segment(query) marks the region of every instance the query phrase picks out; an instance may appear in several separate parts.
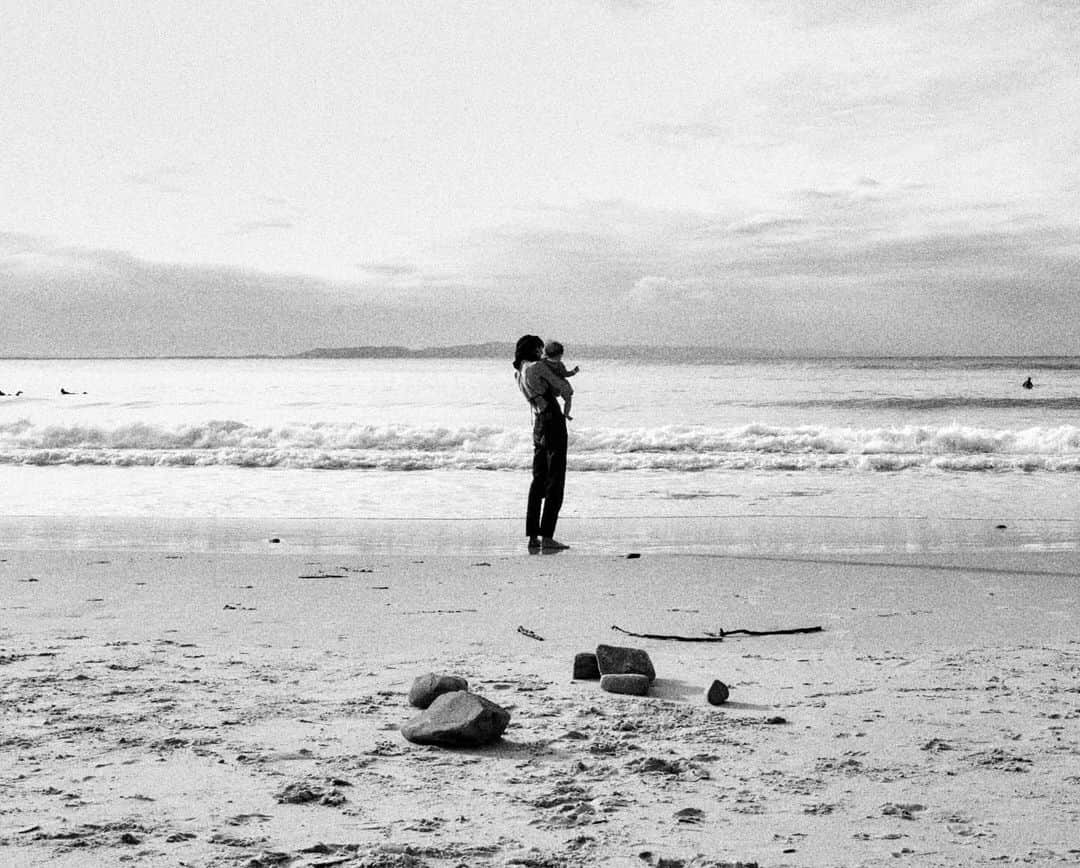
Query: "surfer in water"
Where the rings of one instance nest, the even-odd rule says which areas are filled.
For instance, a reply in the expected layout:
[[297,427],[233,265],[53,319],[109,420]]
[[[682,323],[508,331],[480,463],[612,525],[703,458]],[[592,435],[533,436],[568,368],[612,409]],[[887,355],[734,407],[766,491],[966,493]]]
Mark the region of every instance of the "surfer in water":
[[1034,386],[1030,376],[1022,383],[1022,387],[1026,389],[1032,389]]

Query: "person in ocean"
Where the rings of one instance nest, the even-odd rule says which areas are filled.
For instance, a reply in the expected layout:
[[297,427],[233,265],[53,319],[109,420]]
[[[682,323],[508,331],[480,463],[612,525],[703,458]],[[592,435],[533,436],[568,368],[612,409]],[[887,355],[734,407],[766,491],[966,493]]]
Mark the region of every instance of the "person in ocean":
[[[575,366],[572,370],[568,370],[563,362],[564,346],[558,341],[552,340],[545,343],[543,361],[555,374],[565,380],[577,374],[580,370],[579,366]],[[572,397],[567,395],[564,399],[563,408],[563,415],[566,420],[572,420],[571,412]]]
[[1032,389],[1034,386],[1030,376],[1022,383],[1022,387],[1026,389]]
[[529,550],[553,551],[570,547],[555,539],[554,535],[564,495],[568,440],[565,418],[557,399],[569,400],[574,390],[565,378],[558,375],[550,365],[542,361],[545,343],[537,335],[524,335],[516,343],[513,366],[518,387],[531,406],[533,418],[533,447],[532,477],[527,498],[526,529]]

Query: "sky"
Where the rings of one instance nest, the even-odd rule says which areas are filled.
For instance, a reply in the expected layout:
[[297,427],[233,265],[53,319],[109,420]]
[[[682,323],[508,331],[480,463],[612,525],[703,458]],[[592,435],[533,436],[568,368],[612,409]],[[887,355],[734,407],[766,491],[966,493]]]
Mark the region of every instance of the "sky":
[[5,5],[0,44],[0,355],[113,355],[286,354],[319,347],[401,344],[415,347],[501,341],[529,332],[575,344],[709,345],[752,354],[1080,354],[1080,321],[1074,296],[1080,274],[1080,5],[1071,0],[552,0],[542,3],[441,0],[233,0],[225,4],[186,0],[37,0]]

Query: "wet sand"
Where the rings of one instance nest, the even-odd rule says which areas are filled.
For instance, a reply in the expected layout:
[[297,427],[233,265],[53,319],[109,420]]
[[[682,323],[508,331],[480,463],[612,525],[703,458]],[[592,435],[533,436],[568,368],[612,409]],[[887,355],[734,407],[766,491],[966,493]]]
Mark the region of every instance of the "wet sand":
[[[262,542],[264,551],[64,546],[0,549],[0,788],[0,865],[612,866],[757,864],[763,866],[1080,864],[1080,703],[1080,555],[1073,550],[797,555],[556,554],[313,553]],[[415,713],[405,698],[414,677],[430,670],[463,675],[473,690],[511,710],[511,724],[500,744],[470,751],[420,747],[403,740],[397,727]],[[571,678],[573,655],[603,642],[647,649],[659,674],[649,697],[620,697]],[[820,633],[729,638],[706,643],[630,638],[611,626],[635,632],[703,636],[710,632],[822,626]],[[725,706],[707,705],[704,692],[715,678],[732,687]]]

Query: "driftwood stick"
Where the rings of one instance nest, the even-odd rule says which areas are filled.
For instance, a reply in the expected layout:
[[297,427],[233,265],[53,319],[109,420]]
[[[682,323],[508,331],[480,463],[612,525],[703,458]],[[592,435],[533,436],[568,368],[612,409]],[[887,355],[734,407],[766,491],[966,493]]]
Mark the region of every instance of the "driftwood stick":
[[728,636],[735,635],[759,636],[774,635],[785,635],[814,633],[824,631],[821,626],[808,627],[776,630],[760,631],[756,631],[740,629],[725,631],[720,631],[720,635],[724,635]]
[[688,642],[722,642],[726,636],[739,635],[757,636],[801,634],[820,632],[824,629],[820,626],[779,630],[761,631],[753,631],[742,629],[726,631],[721,630],[717,633],[704,636],[688,636],[642,633],[631,632],[613,624],[612,629],[623,634],[639,638]]

